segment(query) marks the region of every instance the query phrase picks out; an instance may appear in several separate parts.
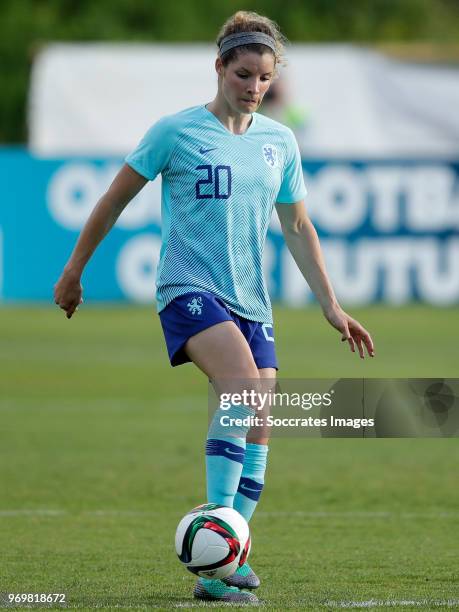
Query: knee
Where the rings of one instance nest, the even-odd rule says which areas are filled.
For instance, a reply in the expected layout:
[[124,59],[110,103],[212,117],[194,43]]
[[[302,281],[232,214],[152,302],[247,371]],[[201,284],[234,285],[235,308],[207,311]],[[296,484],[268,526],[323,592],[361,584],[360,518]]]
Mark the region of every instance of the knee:
[[248,379],[253,380],[253,379],[257,380],[260,379],[260,374],[258,369],[255,363],[243,363],[237,364],[231,369],[230,378],[234,379],[238,379],[242,382]]
[[221,392],[223,391],[237,393],[246,390],[254,389],[258,391],[261,379],[259,371],[255,364],[245,363],[234,364],[229,371],[228,369],[216,376],[210,381],[216,390]]

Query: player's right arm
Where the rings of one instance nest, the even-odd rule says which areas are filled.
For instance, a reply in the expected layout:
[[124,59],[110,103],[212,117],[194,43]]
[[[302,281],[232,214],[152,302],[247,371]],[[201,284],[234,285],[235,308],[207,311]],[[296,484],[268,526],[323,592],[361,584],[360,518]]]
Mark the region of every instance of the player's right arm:
[[61,275],[54,288],[54,299],[56,304],[66,312],[67,318],[71,318],[78,306],[82,301],[82,291],[81,278],[84,268],[98,245],[113,226],[121,213],[127,205],[145,185],[148,179],[141,175],[128,165],[124,164],[107,191],[100,199],[88,219],[80,235],[73,251]]

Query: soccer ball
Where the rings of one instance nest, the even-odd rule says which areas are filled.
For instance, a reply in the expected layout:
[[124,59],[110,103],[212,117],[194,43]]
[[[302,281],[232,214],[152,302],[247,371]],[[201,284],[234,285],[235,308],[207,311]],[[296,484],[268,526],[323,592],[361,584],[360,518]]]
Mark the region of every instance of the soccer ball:
[[221,579],[232,575],[238,568],[244,564],[249,554],[251,545],[249,527],[242,515],[232,508],[211,503],[201,505],[194,508],[183,517],[177,528],[175,539],[175,548],[180,561],[193,573],[202,577],[214,579]]

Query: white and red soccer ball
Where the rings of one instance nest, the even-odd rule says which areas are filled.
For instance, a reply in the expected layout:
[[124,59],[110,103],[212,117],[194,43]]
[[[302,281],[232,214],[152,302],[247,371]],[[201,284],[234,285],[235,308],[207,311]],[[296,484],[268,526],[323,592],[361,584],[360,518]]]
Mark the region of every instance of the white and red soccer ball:
[[242,515],[232,508],[211,503],[201,505],[193,509],[184,516],[178,525],[175,538],[175,546],[178,557],[188,570],[199,576],[214,579],[222,579],[231,575],[244,564],[250,552],[251,542],[248,524]]

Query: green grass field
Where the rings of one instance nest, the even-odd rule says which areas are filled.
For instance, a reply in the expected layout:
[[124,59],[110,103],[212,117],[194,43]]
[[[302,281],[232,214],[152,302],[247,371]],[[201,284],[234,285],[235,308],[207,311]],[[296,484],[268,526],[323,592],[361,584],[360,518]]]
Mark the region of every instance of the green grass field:
[[[158,319],[151,308],[85,307],[69,322],[58,309],[38,307],[0,309],[0,593],[66,593],[69,608],[201,608],[189,596],[195,579],[178,564],[172,544],[177,521],[190,508],[205,501],[203,450],[207,418],[207,381],[189,365],[174,369],[169,367]],[[459,609],[458,567],[459,505],[459,447],[457,439],[277,439],[271,445],[266,487],[251,525],[253,541],[251,563],[263,581],[257,593],[267,610],[331,610],[343,608]],[[377,308],[351,311],[374,333],[377,357],[362,362],[348,351],[314,308],[306,311],[276,310],[278,352],[282,377],[458,377],[459,311],[412,307],[399,309]]]

